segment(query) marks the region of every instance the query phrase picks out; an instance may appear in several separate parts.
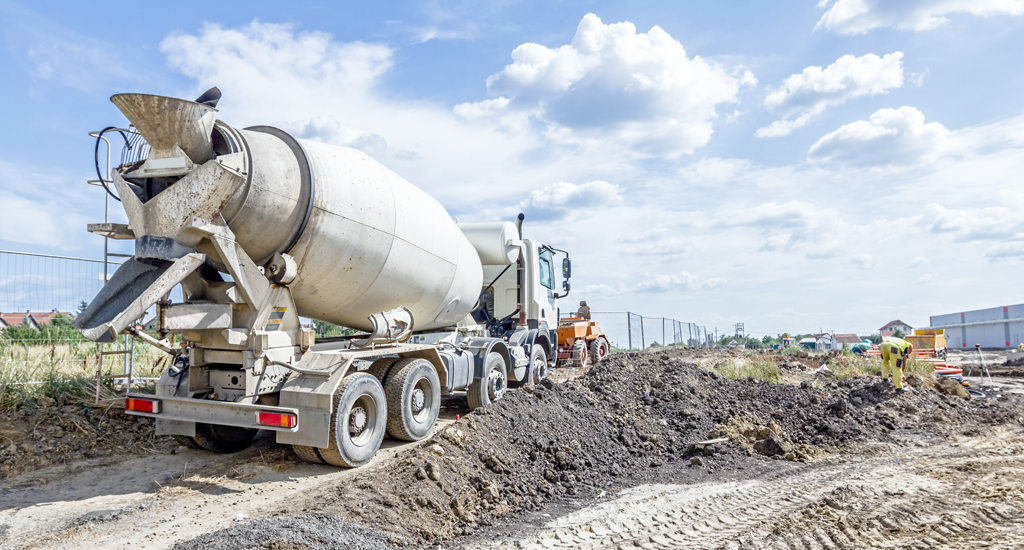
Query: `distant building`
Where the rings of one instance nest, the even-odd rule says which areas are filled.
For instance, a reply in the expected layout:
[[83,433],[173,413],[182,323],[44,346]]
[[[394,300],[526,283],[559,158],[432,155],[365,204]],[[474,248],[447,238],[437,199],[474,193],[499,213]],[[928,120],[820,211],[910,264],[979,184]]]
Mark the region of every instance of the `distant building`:
[[855,345],[863,342],[865,338],[863,338],[855,334],[834,334],[833,336],[836,341],[840,345],[840,349],[844,346],[851,347]]
[[1024,304],[1018,304],[984,309],[930,316],[930,328],[944,328],[948,349],[971,349],[978,343],[984,348],[1014,348],[1024,341]]
[[907,324],[899,320],[895,320],[888,323],[879,329],[882,337],[890,337],[898,330],[904,334],[912,334],[913,328]]
[[11,326],[28,325],[38,330],[41,326],[51,323],[57,315],[71,315],[57,311],[45,312],[26,312],[22,313],[0,313],[0,329],[6,328]]
[[24,325],[32,326],[34,328],[38,329],[39,325],[35,320],[30,312],[26,312],[22,313],[0,313],[0,318],[3,322],[5,327]]
[[813,337],[807,337],[798,341],[797,345],[804,348],[812,350],[816,349],[817,340]]

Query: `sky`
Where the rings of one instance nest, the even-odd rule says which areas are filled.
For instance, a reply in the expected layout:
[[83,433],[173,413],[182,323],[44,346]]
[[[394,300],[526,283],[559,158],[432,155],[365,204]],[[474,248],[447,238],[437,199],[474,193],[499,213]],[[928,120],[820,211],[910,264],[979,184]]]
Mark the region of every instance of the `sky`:
[[[573,262],[571,305],[584,298],[594,311],[625,311],[689,321],[728,333],[738,321],[753,335],[822,332],[870,334],[894,318],[925,327],[931,315],[1024,302],[1019,276],[1024,258],[1024,65],[1024,0],[852,0],[728,2],[643,1],[345,2],[188,2],[134,6],[97,2],[0,2],[0,100],[5,107],[0,145],[0,249],[98,258],[103,239],[85,232],[85,224],[103,219],[103,191],[84,182],[95,178],[93,130],[127,123],[108,99],[113,93],[144,92],[192,99],[214,84],[223,91],[218,117],[235,126],[272,124],[300,137],[361,149],[438,199],[461,222],[507,220],[524,211],[526,236],[569,251]],[[125,220],[116,203],[111,205],[111,221]]]

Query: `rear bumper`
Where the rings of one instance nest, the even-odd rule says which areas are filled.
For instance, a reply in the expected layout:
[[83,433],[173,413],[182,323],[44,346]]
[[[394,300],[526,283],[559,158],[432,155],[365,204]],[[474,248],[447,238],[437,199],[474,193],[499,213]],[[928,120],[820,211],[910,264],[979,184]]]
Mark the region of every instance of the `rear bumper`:
[[[189,398],[131,394],[127,397],[143,399],[155,399],[161,402],[160,413],[147,413],[135,411],[125,411],[130,415],[149,417],[161,420],[171,420],[251,428],[281,432],[297,432],[300,428],[302,419],[298,409],[286,407],[268,406],[194,399]],[[257,422],[257,416],[259,412],[286,414],[294,414],[296,418],[296,426],[290,427],[262,425]]]

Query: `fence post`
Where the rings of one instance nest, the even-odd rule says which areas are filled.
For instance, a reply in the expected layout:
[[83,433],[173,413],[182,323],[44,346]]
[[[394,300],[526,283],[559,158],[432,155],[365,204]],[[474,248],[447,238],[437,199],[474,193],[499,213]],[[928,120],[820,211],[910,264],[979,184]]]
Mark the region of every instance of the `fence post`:
[[646,348],[644,329],[643,315],[640,315],[641,340],[641,351],[645,350]]
[[631,314],[628,310],[626,313],[627,317],[627,323],[628,345],[628,349],[632,350],[632,345],[631,322]]
[[665,318],[662,318],[663,323],[662,321],[663,335],[662,344],[663,346],[667,345],[667,340],[665,336]]

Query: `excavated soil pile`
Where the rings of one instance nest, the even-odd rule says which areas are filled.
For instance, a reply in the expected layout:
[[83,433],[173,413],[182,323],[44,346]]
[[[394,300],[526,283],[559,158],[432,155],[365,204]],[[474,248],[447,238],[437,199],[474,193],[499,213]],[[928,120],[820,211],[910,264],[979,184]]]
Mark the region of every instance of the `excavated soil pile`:
[[148,451],[165,453],[177,445],[169,438],[155,436],[152,419],[126,416],[121,408],[94,408],[79,404],[58,406],[50,400],[36,406],[23,406],[16,411],[0,414],[0,480],[60,463],[111,456],[124,457]]
[[[582,380],[557,385],[549,382],[510,393],[494,405],[474,412],[440,432],[424,445],[405,451],[355,482],[325,490],[324,494],[311,496],[303,513],[340,518],[386,533],[393,544],[436,544],[554,501],[599,496],[608,486],[656,481],[684,481],[700,473],[733,471],[767,458],[801,460],[864,441],[897,442],[898,430],[921,429],[941,433],[1015,421],[1024,415],[1020,401],[968,400],[921,388],[901,396],[876,378],[863,377],[840,382],[820,381],[798,385],[772,384],[753,379],[729,380],[684,361],[683,351],[652,354],[620,354],[592,369]],[[203,543],[181,548],[214,548],[233,537],[226,531],[203,536]],[[282,539],[270,539],[260,548],[310,547],[282,534]],[[236,533],[257,527],[250,524],[230,530]]]
[[308,515],[297,517],[273,520],[259,519],[180,544],[174,548],[191,550],[203,548],[216,548],[220,550],[247,550],[254,549],[279,550],[394,550],[383,535],[360,526],[351,524],[339,519],[322,515]]

